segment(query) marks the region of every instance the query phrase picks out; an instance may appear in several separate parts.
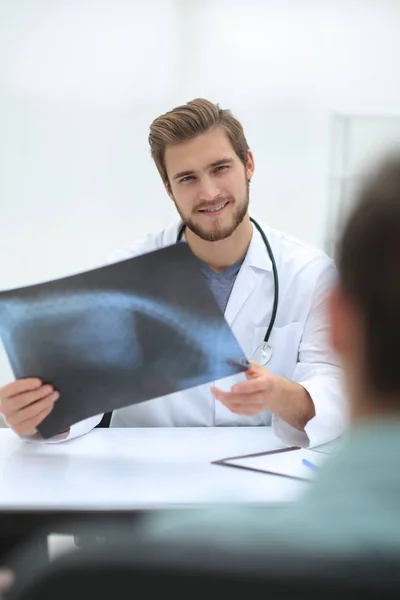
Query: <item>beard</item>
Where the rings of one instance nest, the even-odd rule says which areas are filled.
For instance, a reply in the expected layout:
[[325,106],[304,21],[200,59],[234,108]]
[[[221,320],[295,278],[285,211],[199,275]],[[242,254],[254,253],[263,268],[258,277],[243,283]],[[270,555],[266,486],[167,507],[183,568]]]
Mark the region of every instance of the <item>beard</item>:
[[[246,194],[242,201],[237,203],[234,201],[233,197],[224,197],[218,198],[222,204],[228,201],[233,207],[233,211],[231,223],[222,227],[216,223],[212,229],[207,229],[198,224],[192,219],[184,215],[178,206],[174,198],[175,205],[184,225],[196,235],[205,241],[214,242],[223,240],[231,236],[244,219],[247,213],[249,204],[249,184],[246,180],[247,185]],[[195,212],[199,211],[197,207],[194,211]],[[216,204],[214,200],[212,204]],[[204,203],[200,206],[204,207]]]

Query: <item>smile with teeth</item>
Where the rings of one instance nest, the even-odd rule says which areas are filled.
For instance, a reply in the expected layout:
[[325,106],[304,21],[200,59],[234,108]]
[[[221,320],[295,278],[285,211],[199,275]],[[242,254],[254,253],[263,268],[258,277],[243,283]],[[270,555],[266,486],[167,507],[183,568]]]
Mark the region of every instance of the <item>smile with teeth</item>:
[[228,203],[229,202],[225,202],[213,207],[206,209],[200,209],[200,212],[207,213],[215,213],[221,211]]

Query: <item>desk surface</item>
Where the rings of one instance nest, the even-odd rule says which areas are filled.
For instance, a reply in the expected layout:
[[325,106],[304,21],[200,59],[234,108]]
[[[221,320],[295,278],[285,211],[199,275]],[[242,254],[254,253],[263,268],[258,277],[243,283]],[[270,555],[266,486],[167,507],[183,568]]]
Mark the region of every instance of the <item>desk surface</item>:
[[115,511],[202,506],[213,503],[238,503],[256,504],[289,502],[297,499],[308,490],[309,483],[279,477],[211,464],[215,460],[237,455],[261,452],[284,447],[268,427],[250,427],[245,428],[164,428],[96,429],[81,438],[58,444],[29,443],[19,440],[9,429],[0,429],[0,511],[80,510]]

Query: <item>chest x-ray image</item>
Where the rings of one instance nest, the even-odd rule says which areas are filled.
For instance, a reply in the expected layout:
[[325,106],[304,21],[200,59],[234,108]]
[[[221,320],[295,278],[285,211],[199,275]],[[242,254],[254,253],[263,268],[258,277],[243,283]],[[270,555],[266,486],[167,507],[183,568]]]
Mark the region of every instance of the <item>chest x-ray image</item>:
[[50,437],[84,418],[214,381],[246,370],[249,365],[244,353],[227,323],[187,244],[177,244],[150,253],[65,278],[0,293],[0,335],[16,378],[37,377],[54,385],[60,392],[60,397],[49,415],[37,429],[44,438]]

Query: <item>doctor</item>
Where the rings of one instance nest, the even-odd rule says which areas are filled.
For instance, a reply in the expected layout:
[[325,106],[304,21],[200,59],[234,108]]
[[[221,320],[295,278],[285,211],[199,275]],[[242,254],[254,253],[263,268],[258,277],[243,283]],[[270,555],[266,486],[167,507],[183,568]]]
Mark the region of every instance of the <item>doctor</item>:
[[[241,382],[223,390],[217,385],[206,385],[115,411],[110,425],[116,427],[229,426],[272,426],[279,437],[289,445],[313,446],[324,443],[340,435],[346,423],[346,408],[341,385],[341,372],[329,350],[326,296],[335,278],[335,266],[325,254],[249,217],[249,185],[254,173],[254,161],[240,123],[231,113],[204,99],[196,99],[161,116],[151,124],[149,138],[151,153],[168,194],[181,217],[178,222],[115,257],[119,260],[167,246],[181,240],[189,245],[229,324],[247,356],[252,359],[251,368]],[[48,415],[59,396],[58,391],[34,378],[14,382],[0,389],[0,410],[18,435],[35,437],[35,427]],[[90,431],[102,419],[100,415],[78,423],[55,437],[54,441],[67,440]]]

